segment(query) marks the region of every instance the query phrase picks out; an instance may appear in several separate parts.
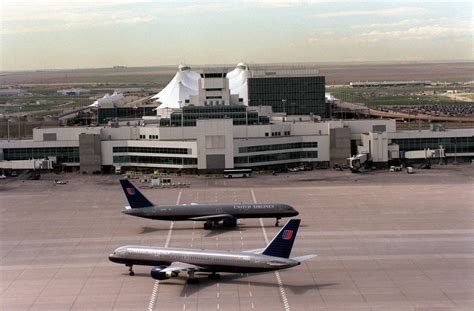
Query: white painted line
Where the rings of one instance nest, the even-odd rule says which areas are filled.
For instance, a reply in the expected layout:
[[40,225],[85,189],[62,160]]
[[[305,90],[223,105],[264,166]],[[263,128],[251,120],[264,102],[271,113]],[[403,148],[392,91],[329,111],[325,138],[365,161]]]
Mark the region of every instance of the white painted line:
[[[152,311],[153,310],[157,295],[159,286],[159,282],[160,281],[156,280],[153,287],[152,293],[148,307],[148,311]],[[174,222],[171,222],[170,225],[166,241],[164,246],[166,249],[169,245],[171,238],[172,231],[174,226]],[[177,200],[176,205],[179,205],[182,193],[182,191],[180,191]],[[183,305],[183,310],[185,309],[185,305]]]
[[[289,311],[291,310],[283,284],[281,277],[278,271],[274,271],[279,287],[279,289],[281,298],[285,311]],[[268,237],[266,232],[265,229],[262,218],[259,219],[264,238],[267,244],[269,243]],[[253,188],[250,188],[252,197],[254,203],[257,204],[257,202]]]

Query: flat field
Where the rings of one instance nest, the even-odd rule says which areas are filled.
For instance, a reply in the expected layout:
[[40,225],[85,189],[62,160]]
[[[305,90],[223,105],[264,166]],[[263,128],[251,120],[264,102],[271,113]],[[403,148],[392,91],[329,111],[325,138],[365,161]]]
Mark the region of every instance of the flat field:
[[[452,82],[473,80],[474,62],[443,63],[439,62],[433,63],[405,62],[403,63],[322,63],[296,64],[300,66],[307,66],[318,69],[320,74],[326,76],[326,84],[345,84],[356,81],[415,80],[448,81]],[[129,85],[152,86],[162,86],[167,84],[177,70],[177,65],[173,66],[116,68],[61,70],[28,71],[18,72],[0,72],[0,85],[23,84],[75,84]],[[281,68],[282,64],[274,64],[262,65],[256,65],[270,69],[275,68]],[[191,65],[193,69],[199,70],[203,66]],[[234,68],[235,64],[223,65],[230,69]],[[248,67],[253,68],[250,62]]]
[[[213,281],[200,274],[200,285],[187,285],[184,277],[158,282],[149,277],[150,267],[136,266],[136,276],[129,276],[126,267],[109,262],[107,257],[116,247],[130,244],[164,246],[169,238],[169,246],[230,250],[258,249],[265,245],[265,234],[270,238],[277,232],[272,219],[240,220],[238,228],[231,230],[204,231],[201,223],[181,222],[172,223],[135,218],[119,213],[126,204],[117,176],[45,175],[38,181],[25,181],[13,178],[0,181],[1,204],[0,209],[0,310],[112,310],[368,310],[474,310],[474,304],[474,168],[469,165],[435,167],[431,170],[417,170],[415,174],[380,172],[359,175],[325,170],[228,180],[223,178],[181,177],[174,181],[190,182],[192,187],[183,189],[143,189],[144,194],[157,203],[166,204],[201,202],[286,202],[299,210],[302,224],[291,256],[317,253],[318,257],[292,269],[280,271],[281,286],[275,273],[248,275],[222,274],[221,280]],[[68,185],[54,185],[55,177],[69,180]]]

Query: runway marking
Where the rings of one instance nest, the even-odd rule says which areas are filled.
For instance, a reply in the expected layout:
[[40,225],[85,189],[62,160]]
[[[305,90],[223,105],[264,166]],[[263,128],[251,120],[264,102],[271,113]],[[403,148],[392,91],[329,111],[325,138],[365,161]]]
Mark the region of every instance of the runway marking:
[[[281,298],[285,311],[291,311],[290,306],[287,297],[286,292],[283,285],[280,274],[278,271],[274,271],[279,287],[279,289]],[[259,220],[263,235],[267,245],[268,245],[269,242],[267,234],[265,230],[265,229],[262,218],[259,219]],[[251,193],[254,204],[257,204],[256,196],[255,195],[254,190],[255,189],[251,188]]]
[[[148,307],[148,311],[152,311],[153,310],[157,295],[159,286],[159,282],[157,279],[154,284]],[[170,225],[166,241],[164,246],[166,249],[169,245],[171,238],[172,231],[174,226],[174,222],[172,221]],[[182,193],[182,189],[178,195],[176,205],[179,205]],[[184,310],[185,309],[185,305],[184,304],[183,309]]]

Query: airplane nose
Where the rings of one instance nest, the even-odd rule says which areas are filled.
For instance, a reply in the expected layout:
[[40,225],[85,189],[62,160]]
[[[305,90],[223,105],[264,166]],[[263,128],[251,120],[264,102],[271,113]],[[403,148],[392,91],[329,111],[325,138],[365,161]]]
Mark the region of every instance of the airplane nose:
[[291,210],[291,216],[295,216],[299,215],[299,212],[294,208],[290,206]]
[[118,262],[118,260],[119,258],[113,254],[110,254],[108,257],[111,262]]

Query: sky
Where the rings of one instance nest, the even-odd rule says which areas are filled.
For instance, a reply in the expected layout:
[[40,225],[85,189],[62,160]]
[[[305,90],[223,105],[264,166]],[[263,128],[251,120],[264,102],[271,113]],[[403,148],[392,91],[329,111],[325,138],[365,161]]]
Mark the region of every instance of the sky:
[[320,62],[362,62],[456,60],[474,60],[474,7],[472,1],[389,1],[257,0],[200,1],[102,0],[41,0],[35,1],[13,0],[0,0],[0,71],[19,70],[101,68],[115,66],[152,66],[185,64],[236,64],[240,62],[257,63]]

